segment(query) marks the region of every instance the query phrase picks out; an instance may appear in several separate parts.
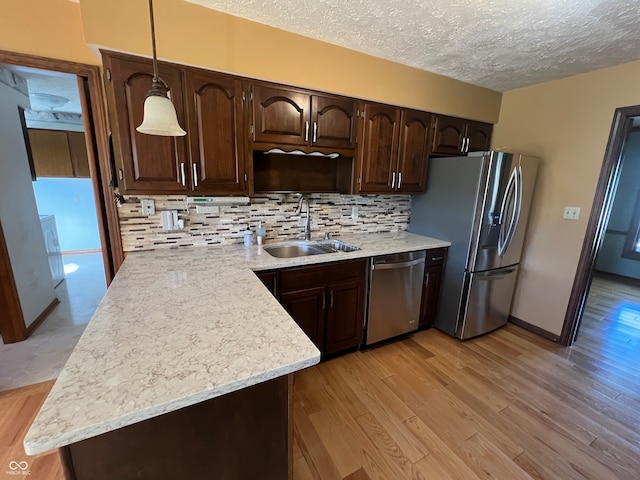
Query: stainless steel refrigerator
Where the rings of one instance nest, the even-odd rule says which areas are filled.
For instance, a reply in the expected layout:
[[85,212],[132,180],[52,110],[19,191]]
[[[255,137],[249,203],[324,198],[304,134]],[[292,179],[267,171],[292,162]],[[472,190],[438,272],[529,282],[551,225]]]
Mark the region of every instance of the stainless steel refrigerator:
[[509,316],[538,166],[538,158],[518,154],[498,152],[476,152],[464,157],[433,158],[429,160],[426,194],[412,196],[409,231],[449,241],[453,244],[449,249],[443,280],[439,311],[434,324],[437,328],[455,337],[466,339],[489,332],[505,324]]

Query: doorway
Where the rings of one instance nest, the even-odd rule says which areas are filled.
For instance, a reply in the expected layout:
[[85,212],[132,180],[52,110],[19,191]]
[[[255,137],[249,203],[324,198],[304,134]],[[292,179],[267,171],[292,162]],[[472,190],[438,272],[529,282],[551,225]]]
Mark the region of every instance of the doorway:
[[[567,346],[572,345],[577,337],[585,310],[598,260],[601,268],[610,263],[612,251],[617,249],[616,245],[621,247],[619,254],[640,248],[637,244],[638,230],[633,228],[631,222],[621,231],[615,223],[620,221],[614,214],[614,221],[607,232],[612,213],[623,166],[625,150],[630,143],[630,136],[635,130],[634,125],[639,127],[640,105],[616,109],[600,175],[577,270],[561,334],[560,343]],[[601,250],[608,232],[610,237],[614,235],[625,236],[622,246],[619,239],[608,238],[608,243],[605,250]],[[632,185],[638,195],[637,177],[634,176]],[[635,206],[636,215],[640,215],[640,207]],[[625,191],[632,187],[624,186]],[[625,178],[624,185],[629,179]],[[625,215],[618,215],[621,219]],[[602,252],[599,259],[598,254]]]
[[[98,67],[10,52],[0,51],[0,63],[11,66],[24,74],[29,69],[45,70],[52,76],[60,78],[65,76],[75,83],[82,115],[74,121],[81,121],[82,125],[76,127],[82,135],[71,135],[72,128],[66,126],[62,133],[65,137],[67,150],[81,151],[79,139],[84,140],[84,155],[86,159],[84,165],[72,164],[72,175],[65,180],[77,179],[84,181],[84,194],[86,199],[87,183],[90,184],[89,194],[94,204],[94,219],[97,226],[99,241],[88,248],[69,247],[77,253],[94,253],[100,256],[99,269],[104,272],[103,284],[108,284],[121,264],[123,259],[116,205],[112,201],[113,189],[110,185],[111,175],[110,153],[102,84]],[[3,333],[3,341],[5,332],[17,332],[10,341],[24,340],[38,325],[18,325],[13,330],[7,322],[16,322],[22,312],[17,304],[16,314],[8,318],[3,317],[0,327]],[[12,266],[9,256],[0,252],[0,271],[9,271],[8,280],[0,285],[0,298],[14,298],[13,303],[15,307],[15,275],[11,276]],[[48,107],[44,109],[45,113],[67,122],[70,118],[55,112],[55,108]],[[42,100],[55,103],[62,100],[55,97],[47,97],[46,92],[36,92],[43,93]],[[78,193],[66,197],[79,200],[77,204],[86,207],[87,202],[78,199]],[[28,121],[25,121],[23,127],[28,132]],[[81,267],[74,261],[76,270]],[[7,225],[5,221],[4,228],[6,234]],[[95,267],[96,262],[92,260],[91,264]],[[42,127],[41,123],[35,127]]]

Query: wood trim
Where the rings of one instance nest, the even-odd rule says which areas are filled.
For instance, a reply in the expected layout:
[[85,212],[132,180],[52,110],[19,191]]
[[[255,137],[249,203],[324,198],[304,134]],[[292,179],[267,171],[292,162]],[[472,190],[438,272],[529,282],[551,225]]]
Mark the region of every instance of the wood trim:
[[8,250],[0,220],[0,313],[0,330],[4,344],[19,342],[26,339],[28,335],[25,324],[24,317],[12,269]]
[[531,324],[509,314],[509,322],[523,329],[533,333],[541,337],[556,343],[560,343],[560,336],[552,333],[537,326]]
[[91,107],[87,116],[91,118],[93,126],[93,136],[87,137],[87,145],[94,144],[94,150],[90,158],[90,169],[95,182],[98,214],[98,219],[102,218],[101,233],[101,239],[104,239],[102,247],[106,268],[105,274],[108,285],[124,260],[121,240],[118,214],[116,204],[112,201],[113,191],[109,185],[109,181],[111,177],[111,163],[108,136],[108,130],[104,90],[99,67],[80,63],[0,50],[0,63],[6,63],[73,74],[86,79],[86,87],[80,91],[88,96],[87,104]]
[[29,337],[44,321],[48,316],[60,303],[59,299],[56,297],[45,309],[27,328],[27,337]]
[[613,202],[621,167],[621,157],[624,145],[631,129],[631,117],[640,116],[640,105],[619,108],[615,111],[611,129],[588,223],[568,305],[560,338],[561,345],[570,346],[575,340],[589,291],[597,253],[602,243],[606,226]]

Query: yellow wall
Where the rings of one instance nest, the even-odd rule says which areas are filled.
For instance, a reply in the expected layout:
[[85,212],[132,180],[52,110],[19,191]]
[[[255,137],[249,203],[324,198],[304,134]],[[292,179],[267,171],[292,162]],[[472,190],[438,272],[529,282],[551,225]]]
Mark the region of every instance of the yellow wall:
[[[180,0],[155,0],[154,5],[158,53],[161,58],[179,63],[189,64],[226,72],[411,107],[496,123],[498,117],[501,97],[500,93],[380,59],[228,15]],[[86,41],[92,45],[144,55],[151,55],[147,2],[126,0],[80,0]]]
[[99,64],[98,60],[85,43],[79,4],[68,0],[0,0],[0,50],[4,50],[88,64]]
[[[610,131],[615,108],[640,104],[640,61],[538,85],[506,92],[503,96],[500,120],[494,131],[493,146],[509,148],[538,156],[542,159],[529,226],[528,237],[512,311],[514,316],[556,334],[560,334],[563,323]],[[577,206],[581,208],[580,219],[576,221],[562,219],[563,206]]]

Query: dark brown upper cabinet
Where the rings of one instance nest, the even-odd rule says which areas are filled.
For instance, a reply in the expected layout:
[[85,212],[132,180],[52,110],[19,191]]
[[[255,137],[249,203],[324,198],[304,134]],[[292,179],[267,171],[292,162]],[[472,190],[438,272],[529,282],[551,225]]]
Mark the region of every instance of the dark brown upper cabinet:
[[426,190],[427,168],[428,159],[430,152],[430,138],[432,114],[426,112],[403,109],[401,116],[400,142],[398,152],[396,192],[405,193],[422,193]]
[[189,68],[185,73],[184,83],[188,116],[187,130],[189,138],[190,156],[189,172],[191,189],[198,193],[242,194],[247,192],[245,177],[245,158],[243,128],[243,93],[241,81],[232,77]]
[[392,186],[392,175],[395,181],[395,167],[397,162],[398,142],[400,127],[400,109],[388,105],[367,103],[364,108],[363,125],[363,138],[361,148],[361,156],[359,164],[358,189],[359,193],[388,193],[394,190],[395,185]]
[[204,194],[247,194],[244,124],[244,99],[241,80],[231,76],[203,70],[175,65],[159,63],[159,75],[169,88],[169,95],[176,109],[178,121],[187,131],[187,137],[167,137],[141,134],[134,129],[142,122],[144,101],[151,84],[153,72],[151,60],[103,51],[103,59],[107,72],[108,102],[114,128],[115,146],[119,159],[121,192],[159,194],[167,193]]
[[359,160],[357,191],[361,193],[420,193],[424,191],[426,184],[427,163],[429,154],[431,117],[431,113],[399,108],[387,105],[367,103],[364,108],[363,129],[363,139],[361,149],[361,156]]
[[[108,100],[114,137],[114,149],[118,158],[121,191],[128,193],[168,193],[185,192],[189,191],[188,174],[187,141],[185,137],[167,137],[141,134],[135,130],[142,123],[144,102],[151,85],[153,70],[151,61],[147,59],[108,54],[103,51]],[[159,75],[169,88],[169,95],[175,107],[179,123],[185,126],[185,115],[183,99],[182,73],[177,67],[159,64]]]
[[315,147],[327,149],[355,149],[356,141],[358,101],[331,96],[317,95],[305,91],[268,85],[254,84],[252,88],[252,131],[252,139],[254,143],[266,145],[288,145],[304,147]]
[[464,155],[473,151],[484,151],[490,149],[490,144],[493,125],[481,122],[472,121],[459,118],[441,115],[437,115],[435,119],[434,128],[434,137],[433,141],[432,154],[439,155]]
[[481,122],[473,121],[468,121],[467,124],[466,135],[467,139],[467,152],[480,151],[488,151],[490,148],[493,125]]

